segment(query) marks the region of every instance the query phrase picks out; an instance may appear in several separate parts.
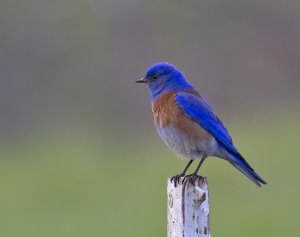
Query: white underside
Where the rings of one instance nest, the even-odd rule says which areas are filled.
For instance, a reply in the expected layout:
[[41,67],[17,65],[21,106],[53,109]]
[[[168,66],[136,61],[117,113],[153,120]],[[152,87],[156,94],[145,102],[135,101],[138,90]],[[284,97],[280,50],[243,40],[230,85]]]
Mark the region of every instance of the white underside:
[[171,148],[175,153],[181,157],[192,159],[200,159],[205,156],[213,156],[222,157],[223,153],[218,144],[215,138],[213,137],[209,140],[200,140],[196,141],[185,134],[180,132],[177,128],[170,126],[166,128],[161,128],[158,125],[157,131],[160,136],[167,146]]

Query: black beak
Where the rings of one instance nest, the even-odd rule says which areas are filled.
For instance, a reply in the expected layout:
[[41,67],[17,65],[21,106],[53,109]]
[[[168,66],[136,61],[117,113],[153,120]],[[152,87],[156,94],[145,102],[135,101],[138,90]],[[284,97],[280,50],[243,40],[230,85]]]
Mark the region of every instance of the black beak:
[[140,79],[135,81],[135,83],[147,83],[147,82],[146,78],[142,78]]

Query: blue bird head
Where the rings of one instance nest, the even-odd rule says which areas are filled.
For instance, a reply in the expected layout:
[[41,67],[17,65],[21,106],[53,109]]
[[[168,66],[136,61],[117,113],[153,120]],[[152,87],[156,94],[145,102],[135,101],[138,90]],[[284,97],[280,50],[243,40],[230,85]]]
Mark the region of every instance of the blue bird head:
[[153,101],[160,95],[166,92],[173,91],[177,91],[190,90],[194,88],[185,78],[182,72],[179,71],[176,67],[169,63],[163,62],[152,65],[147,71],[145,77],[135,82],[140,83],[146,83],[151,93],[152,101]]

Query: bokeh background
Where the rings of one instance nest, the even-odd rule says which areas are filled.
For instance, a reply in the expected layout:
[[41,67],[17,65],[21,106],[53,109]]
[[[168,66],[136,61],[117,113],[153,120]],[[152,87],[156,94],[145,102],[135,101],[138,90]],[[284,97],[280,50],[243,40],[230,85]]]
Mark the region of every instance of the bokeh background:
[[107,0],[0,0],[0,175],[0,237],[54,236],[58,237],[101,236],[166,236],[167,211],[166,178],[182,170],[186,162],[179,159],[162,143],[153,128],[149,93],[144,86],[133,84],[134,80],[143,76],[147,68],[155,62],[168,61],[176,65],[213,105],[231,133],[236,145],[248,161],[268,182],[267,186],[258,188],[232,167],[220,159],[208,159],[200,171],[202,175],[208,176],[210,188],[211,218],[212,236],[299,236],[299,170],[300,160],[297,153],[300,143],[300,64],[300,2],[291,0],[214,1],[203,0],[173,1]]

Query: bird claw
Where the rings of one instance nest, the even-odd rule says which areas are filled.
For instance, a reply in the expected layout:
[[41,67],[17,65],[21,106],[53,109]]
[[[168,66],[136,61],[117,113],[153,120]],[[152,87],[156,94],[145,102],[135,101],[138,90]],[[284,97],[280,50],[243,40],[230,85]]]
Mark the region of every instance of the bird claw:
[[195,182],[199,176],[195,173],[192,174],[191,174],[184,176],[184,177],[182,181],[183,184],[185,181],[191,181],[191,182],[195,187]]
[[[180,180],[182,177],[185,177],[185,174],[179,174],[177,175],[176,175],[172,177],[171,177],[170,181],[173,182],[174,180],[174,187],[177,187],[177,184],[180,184]],[[182,184],[183,182],[184,181],[181,182]]]
[[[176,175],[172,177],[171,177],[170,181],[173,182],[174,182],[174,187],[177,187],[177,184],[184,184],[186,182],[191,181],[191,183],[195,186],[196,184],[195,183],[196,181],[200,176],[197,175],[197,173],[193,173],[188,175],[182,174]],[[182,180],[180,179],[183,178]]]

